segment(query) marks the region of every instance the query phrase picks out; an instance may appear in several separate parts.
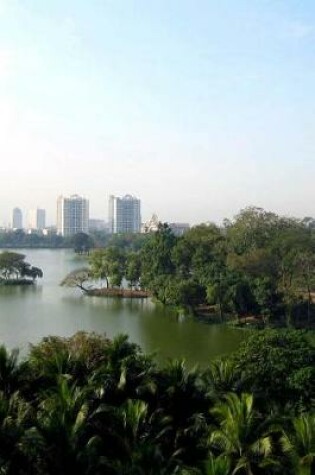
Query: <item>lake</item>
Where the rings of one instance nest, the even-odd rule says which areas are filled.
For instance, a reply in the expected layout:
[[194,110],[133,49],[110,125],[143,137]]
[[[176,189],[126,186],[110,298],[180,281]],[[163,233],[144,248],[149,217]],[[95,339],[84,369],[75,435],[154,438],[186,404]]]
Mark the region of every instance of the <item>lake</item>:
[[229,353],[237,349],[244,336],[245,332],[222,325],[209,325],[196,320],[190,316],[180,316],[168,308],[154,303],[149,299],[118,299],[83,296],[79,290],[60,287],[60,283],[67,273],[86,264],[84,258],[77,256],[70,250],[27,250],[16,250],[26,255],[26,261],[35,266],[42,268],[44,275],[34,286],[14,287],[0,287],[0,341],[10,348],[18,347],[23,355],[27,352],[29,343],[37,343],[46,335],[70,336],[79,330],[92,331],[112,337],[120,333],[127,333],[131,341],[139,344],[146,353],[156,353],[157,359],[161,361],[170,358],[184,358],[190,366],[196,364],[205,365],[214,357]]

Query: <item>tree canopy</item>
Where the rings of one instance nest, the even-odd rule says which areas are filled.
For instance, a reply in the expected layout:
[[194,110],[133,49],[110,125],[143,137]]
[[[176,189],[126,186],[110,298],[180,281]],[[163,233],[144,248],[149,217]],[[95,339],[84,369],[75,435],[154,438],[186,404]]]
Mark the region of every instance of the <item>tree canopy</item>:
[[300,220],[280,216],[260,208],[250,207],[243,210],[231,221],[225,221],[222,228],[212,223],[194,226],[182,236],[175,236],[166,223],[160,223],[157,231],[145,236],[116,236],[108,237],[106,247],[100,247],[93,250],[89,258],[89,278],[109,287],[120,288],[123,284],[135,289],[143,289],[165,304],[181,307],[188,307],[198,312],[198,308],[209,307],[209,312],[220,317],[221,322],[227,318],[238,318],[240,323],[251,318],[259,325],[310,327],[315,325],[315,234],[310,219]]
[[9,251],[5,251],[0,254],[0,275],[1,280],[5,283],[14,283],[21,282],[29,280],[34,281],[38,278],[43,278],[43,273],[41,269],[37,267],[33,266],[25,261],[25,255],[18,253]]
[[[308,356],[315,350],[306,335],[293,330],[289,332],[261,332],[257,351],[251,339],[234,355],[229,358],[215,361],[206,369],[188,369],[182,360],[169,361],[160,366],[124,335],[119,335],[113,340],[94,334],[78,333],[70,338],[46,337],[38,344],[31,346],[28,356],[18,360],[16,351],[11,352],[0,346],[0,473],[18,475],[89,474],[210,475],[232,475],[237,473],[247,475],[312,475],[314,471],[315,420],[314,415],[314,385],[309,386],[309,397],[305,400],[303,383],[284,395],[279,391],[269,391],[269,383],[274,386],[278,385],[280,352],[284,351],[283,357],[294,354],[293,370],[288,375],[293,383],[295,371],[307,372],[315,366]],[[263,379],[267,371],[275,375],[276,381]],[[271,345],[270,357],[265,351],[263,343]],[[263,363],[256,364],[261,359],[266,361],[267,370],[264,374]],[[298,362],[298,351],[303,354]]]

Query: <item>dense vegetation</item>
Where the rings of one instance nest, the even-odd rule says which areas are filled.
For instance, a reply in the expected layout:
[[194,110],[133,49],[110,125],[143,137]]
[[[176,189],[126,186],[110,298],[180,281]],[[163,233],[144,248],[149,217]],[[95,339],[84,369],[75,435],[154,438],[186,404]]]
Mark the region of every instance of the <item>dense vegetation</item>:
[[0,285],[8,285],[27,284],[32,283],[38,278],[43,278],[43,273],[41,269],[37,267],[33,266],[25,261],[25,255],[18,253],[6,251],[1,253],[0,254]]
[[180,238],[175,238],[166,227],[162,227],[143,248],[141,259],[141,284],[149,287],[162,302],[178,305],[193,305],[205,303],[216,306],[222,318],[226,313],[241,316],[256,315],[262,322],[296,324],[310,324],[314,316],[314,307],[312,299],[312,292],[315,288],[315,236],[309,223],[281,217],[258,208],[249,208],[242,211],[233,222],[226,221],[222,229],[212,224],[196,226]]
[[[166,304],[196,308],[201,305],[206,305],[223,320],[226,316],[248,317],[253,315],[260,324],[306,326],[313,327],[315,319],[315,307],[313,301],[313,291],[315,291],[315,244],[314,221],[310,219],[299,220],[282,217],[259,208],[248,208],[240,212],[233,222],[226,221],[221,229],[214,224],[204,224],[194,227],[180,237],[176,237],[166,224],[161,224],[159,230],[144,239],[139,248],[129,249],[122,239],[110,244],[105,248],[96,250],[90,255],[90,268],[85,270],[85,281],[92,279],[104,280],[107,286],[119,287],[125,278],[131,287],[148,289],[157,299]],[[73,273],[70,282],[75,282]]]
[[239,351],[227,359],[212,362],[206,370],[186,369],[183,361],[172,361],[159,368],[151,357],[144,355],[138,346],[127,341],[127,337],[121,336],[112,341],[99,336],[80,333],[68,339],[49,337],[31,348],[28,358],[18,363],[16,352],[9,353],[4,347],[0,347],[0,473],[19,475],[70,474],[148,475],[161,474],[232,475],[237,473],[247,475],[311,475],[315,469],[315,414],[314,410],[315,386],[315,351],[306,334],[291,330],[259,332],[242,344]]
[[37,232],[28,233],[21,229],[16,230],[10,230],[0,231],[0,248],[54,248],[72,248],[79,253],[88,251],[94,247],[117,246],[126,249],[139,249],[147,237],[142,234],[111,235],[104,231],[91,231],[88,235],[84,233],[77,233],[76,235],[69,237],[58,235],[54,232],[49,232],[47,235]]
[[15,230],[8,230],[0,232],[0,248],[53,248],[72,247],[70,240],[66,240],[61,236],[59,236],[54,233],[52,234],[46,235],[35,233],[27,233],[21,229]]

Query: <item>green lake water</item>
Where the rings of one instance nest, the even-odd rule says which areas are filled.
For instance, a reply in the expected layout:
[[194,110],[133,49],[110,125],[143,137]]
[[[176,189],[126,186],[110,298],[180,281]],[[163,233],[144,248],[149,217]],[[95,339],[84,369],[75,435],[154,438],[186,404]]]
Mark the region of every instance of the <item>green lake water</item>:
[[146,353],[155,353],[159,361],[169,358],[184,358],[189,365],[198,364],[204,366],[214,357],[229,353],[237,349],[244,336],[245,332],[222,325],[210,325],[200,322],[189,316],[179,316],[168,308],[153,303],[148,299],[116,299],[84,296],[78,290],[60,287],[59,283],[69,271],[84,266],[84,261],[70,250],[18,250],[26,255],[26,261],[42,269],[45,275],[34,286],[16,287],[0,287],[0,342],[10,348],[19,347],[22,354],[27,352],[28,344],[38,342],[42,337],[50,335],[69,336],[80,330],[92,331],[112,337],[120,333],[127,333],[132,341],[138,343]]

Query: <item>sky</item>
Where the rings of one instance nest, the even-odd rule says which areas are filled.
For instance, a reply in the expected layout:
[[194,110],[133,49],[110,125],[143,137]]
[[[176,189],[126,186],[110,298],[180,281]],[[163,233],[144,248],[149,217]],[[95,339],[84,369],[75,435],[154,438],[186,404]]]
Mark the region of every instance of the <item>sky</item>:
[[133,194],[142,200],[142,220],[147,220],[155,212],[162,221],[197,223],[231,218],[247,206],[258,206],[280,214],[299,217],[315,215],[315,1],[309,0],[0,0],[0,224],[10,223],[12,209],[18,205],[26,215],[28,209],[42,207],[46,209],[49,223],[55,224],[57,195],[81,194],[90,200],[91,218],[107,219],[109,195]]

